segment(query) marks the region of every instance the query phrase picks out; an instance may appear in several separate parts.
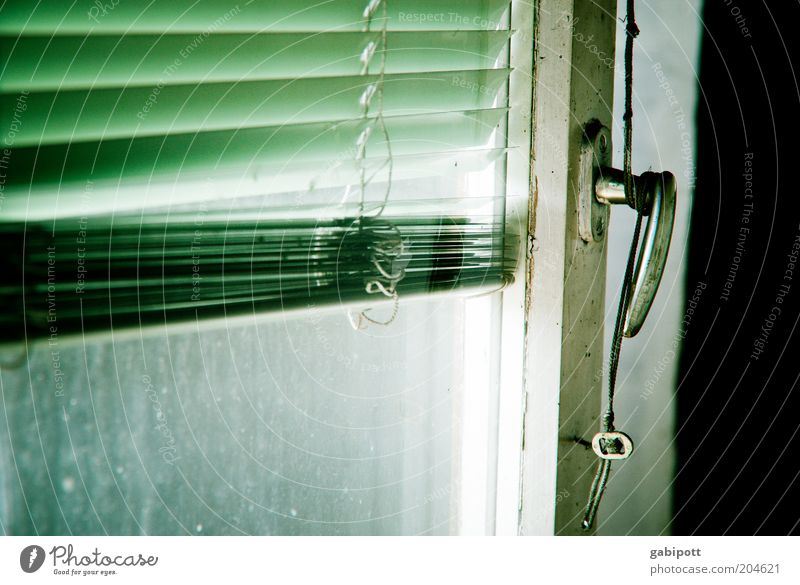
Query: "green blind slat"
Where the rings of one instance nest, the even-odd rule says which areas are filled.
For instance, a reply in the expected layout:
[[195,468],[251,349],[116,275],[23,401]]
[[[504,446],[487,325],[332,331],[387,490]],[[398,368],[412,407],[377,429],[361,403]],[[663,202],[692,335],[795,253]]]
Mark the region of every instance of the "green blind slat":
[[[137,86],[150,87],[190,83],[360,75],[362,70],[361,54],[370,42],[380,43],[378,34],[348,33],[320,34],[214,35],[193,46],[194,37],[181,35],[152,36],[148,35],[69,37],[0,38],[0,92],[38,91]],[[493,68],[509,37],[509,31],[485,32],[419,32],[388,34],[386,57],[386,74]],[[376,73],[381,54],[373,58],[370,72]]]
[[[171,215],[182,206],[192,215],[198,203],[224,199],[239,198],[246,204],[249,196],[254,196],[258,207],[266,194],[275,200],[269,211],[283,217],[318,217],[330,204],[330,196],[308,191],[312,182],[320,189],[357,183],[362,164],[370,175],[385,167],[386,157],[368,158],[359,165],[354,159],[340,154],[337,158],[317,162],[295,161],[254,166],[251,172],[214,173],[210,180],[204,176],[193,178],[185,177],[182,183],[160,180],[130,181],[122,183],[117,179],[63,183],[59,185],[22,185],[4,190],[3,221],[28,221],[45,220],[55,215],[64,217],[75,216],[102,215],[136,210],[146,206],[157,211],[159,207],[171,207]],[[507,150],[498,148],[393,156],[393,177],[398,181],[435,177],[445,177],[455,169],[465,172],[479,171],[502,157]],[[304,194],[300,200],[293,193],[297,192]],[[415,198],[413,208],[419,205]]]
[[[161,88],[156,95],[151,88],[109,89],[36,93],[28,95],[25,119],[14,139],[17,147],[47,144],[112,139],[134,136],[157,135],[265,126],[290,125],[361,118],[359,98],[368,85],[377,81],[375,76],[345,77],[171,86]],[[491,108],[502,83],[507,80],[508,70],[496,69],[438,73],[421,73],[386,76],[384,83],[384,114],[388,116],[431,113],[458,110],[475,110]],[[6,98],[0,105],[0,115],[8,119],[12,117],[16,102]]]
[[[208,31],[230,32],[281,31],[311,31],[336,29],[362,31],[365,25],[364,12],[367,2],[363,0],[241,0],[237,2],[226,0],[170,0],[166,1],[90,0],[5,0],[0,15],[0,34],[16,34],[114,32],[189,32],[202,33]],[[390,30],[476,30],[495,29],[502,25],[510,0],[394,0],[388,5],[387,26]]]
[[[14,164],[8,171],[7,184],[9,188],[31,184],[48,184],[52,187],[68,182],[80,182],[118,179],[122,182],[133,178],[155,180],[167,177],[176,181],[198,175],[210,175],[220,170],[237,169],[244,172],[257,165],[296,161],[328,161],[351,151],[367,122],[357,121],[220,131],[57,145],[19,148],[13,152]],[[391,117],[386,120],[393,155],[439,152],[484,145],[506,112],[505,107],[485,110]],[[385,156],[386,150],[382,136],[376,131],[374,141],[370,142],[369,153],[374,156]]]

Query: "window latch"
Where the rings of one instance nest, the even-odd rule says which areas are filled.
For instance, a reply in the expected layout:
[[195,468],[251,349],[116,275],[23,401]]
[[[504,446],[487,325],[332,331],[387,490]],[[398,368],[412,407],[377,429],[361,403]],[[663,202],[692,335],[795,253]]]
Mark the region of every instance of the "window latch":
[[[623,333],[625,337],[633,337],[639,332],[654,300],[665,266],[673,230],[677,192],[675,176],[669,172],[646,172],[633,178],[636,199],[644,203],[643,213],[648,220],[638,253],[632,284],[631,298],[625,318]],[[609,219],[610,205],[628,204],[624,191],[623,171],[610,167],[610,131],[600,124],[590,124],[586,130],[581,152],[579,187],[579,233],[585,242],[600,241],[604,238]]]

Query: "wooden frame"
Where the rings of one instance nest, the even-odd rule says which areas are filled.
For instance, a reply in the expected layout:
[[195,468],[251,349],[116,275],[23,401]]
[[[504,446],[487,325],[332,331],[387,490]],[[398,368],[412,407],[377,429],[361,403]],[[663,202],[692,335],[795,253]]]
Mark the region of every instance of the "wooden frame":
[[526,270],[526,307],[524,407],[521,461],[521,485],[518,532],[522,534],[582,534],[581,521],[597,459],[591,450],[577,443],[575,439],[590,440],[597,429],[605,377],[603,371],[604,339],[603,333],[606,260],[605,242],[585,243],[578,234],[577,200],[579,156],[584,126],[594,119],[610,127],[613,108],[614,50],[616,19],[616,0],[539,0],[536,4],[533,136],[529,234],[529,261]]

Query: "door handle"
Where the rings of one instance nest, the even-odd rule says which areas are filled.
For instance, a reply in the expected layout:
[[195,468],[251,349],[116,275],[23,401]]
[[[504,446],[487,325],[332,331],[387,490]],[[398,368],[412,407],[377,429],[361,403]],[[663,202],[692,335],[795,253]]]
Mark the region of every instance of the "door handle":
[[[648,220],[640,246],[633,278],[630,303],[625,317],[623,332],[625,337],[633,337],[639,332],[651,307],[660,283],[667,259],[674,223],[677,194],[676,178],[669,172],[646,172],[633,178],[633,185],[637,195],[635,199],[644,202],[643,214]],[[610,144],[608,128],[595,125],[587,128],[586,139],[582,150],[579,216],[581,237],[586,241],[600,240],[604,236],[605,228],[608,224],[608,210],[611,205],[628,204],[624,192],[624,173],[607,165]]]
[[[643,201],[645,206],[643,214],[649,218],[640,247],[632,284],[631,298],[625,318],[623,333],[625,337],[633,337],[639,332],[646,318],[654,299],[662,277],[668,255],[674,223],[677,190],[675,176],[669,172],[646,172],[639,176],[634,176],[633,181],[638,200]],[[603,168],[595,184],[595,196],[602,203],[608,205],[627,203],[624,192],[624,174],[616,169]]]

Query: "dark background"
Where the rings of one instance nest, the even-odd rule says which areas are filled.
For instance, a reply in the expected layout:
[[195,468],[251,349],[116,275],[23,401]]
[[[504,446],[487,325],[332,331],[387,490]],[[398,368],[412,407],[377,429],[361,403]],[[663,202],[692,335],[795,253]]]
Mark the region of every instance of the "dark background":
[[[796,331],[800,312],[800,263],[786,279],[793,244],[800,233],[800,205],[798,199],[800,104],[799,80],[800,58],[800,5],[795,1],[765,2],[706,0],[698,116],[697,176],[687,271],[687,300],[692,298],[698,282],[706,283],[684,343],[679,372],[677,436],[678,453],[672,533],[677,534],[800,534],[800,390],[798,386],[800,363]],[[752,198],[746,198],[745,157],[752,152]],[[777,301],[781,283],[790,287],[782,303]],[[762,352],[755,360],[756,341],[766,338]],[[767,336],[761,331],[771,314],[775,317]],[[748,224],[743,221],[749,203],[753,205]],[[727,282],[729,297],[722,297]]]

